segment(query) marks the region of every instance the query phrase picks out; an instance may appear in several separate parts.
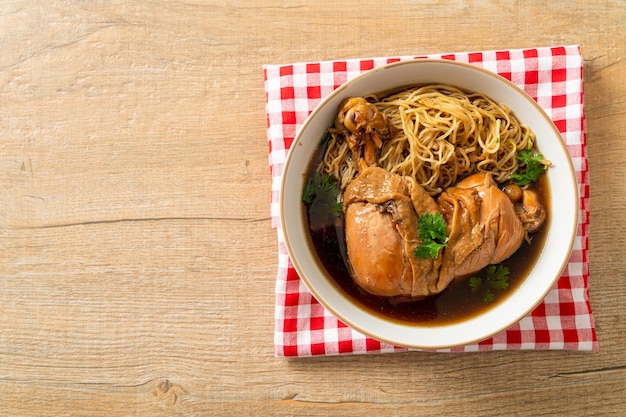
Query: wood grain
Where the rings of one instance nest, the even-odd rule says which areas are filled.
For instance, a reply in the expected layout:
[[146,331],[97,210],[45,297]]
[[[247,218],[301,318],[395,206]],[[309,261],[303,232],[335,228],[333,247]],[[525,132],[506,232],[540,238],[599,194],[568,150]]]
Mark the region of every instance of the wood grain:
[[[625,293],[626,160],[626,5],[621,1],[565,2],[472,0],[404,1],[226,1],[30,1],[4,0],[0,5],[0,415],[34,416],[255,415],[263,416],[494,415],[621,415],[626,405]],[[262,65],[326,59],[542,46],[580,43],[584,59],[586,121],[591,184],[591,225],[590,246],[591,296],[601,348],[598,353],[552,352],[500,352],[472,354],[415,353],[299,359],[273,357],[274,291],[277,240],[269,216],[270,192]]]

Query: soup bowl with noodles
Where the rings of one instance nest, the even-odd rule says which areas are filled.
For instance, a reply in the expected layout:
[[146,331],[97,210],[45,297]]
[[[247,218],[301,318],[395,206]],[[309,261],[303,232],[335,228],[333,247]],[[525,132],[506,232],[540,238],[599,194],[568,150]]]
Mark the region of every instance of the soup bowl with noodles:
[[533,310],[547,295],[566,267],[576,234],[579,199],[574,168],[559,131],[534,100],[508,80],[477,66],[445,60],[420,59],[393,63],[363,73],[336,89],[312,112],[298,132],[285,163],[280,194],[280,218],[290,259],[302,280],[315,298],[339,319],[361,333],[381,341],[410,348],[441,349],[478,342],[505,330]]

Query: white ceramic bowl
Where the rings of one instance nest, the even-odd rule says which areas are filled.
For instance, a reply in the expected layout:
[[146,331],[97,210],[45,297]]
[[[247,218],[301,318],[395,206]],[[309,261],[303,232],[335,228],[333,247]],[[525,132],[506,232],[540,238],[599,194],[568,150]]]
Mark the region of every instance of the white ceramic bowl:
[[[513,325],[530,312],[543,300],[560,276],[568,261],[574,241],[577,226],[579,207],[578,189],[572,162],[560,134],[548,116],[525,92],[507,80],[491,72],[473,65],[444,60],[424,59],[398,62],[374,69],[358,76],[336,89],[312,112],[299,131],[287,157],[284,168],[280,198],[280,218],[289,255],[297,272],[316,299],[342,321],[358,331],[378,340],[405,347],[427,349],[447,348],[476,342],[492,336]],[[482,314],[457,323],[445,325],[420,325],[389,320],[371,313],[344,293],[320,265],[312,248],[301,200],[307,168],[324,132],[334,119],[340,102],[345,98],[379,92],[417,84],[431,84],[442,83],[481,93],[511,108],[520,121],[530,127],[536,133],[538,149],[554,164],[547,172],[551,193],[549,204],[551,214],[543,250],[527,278],[504,300]]]

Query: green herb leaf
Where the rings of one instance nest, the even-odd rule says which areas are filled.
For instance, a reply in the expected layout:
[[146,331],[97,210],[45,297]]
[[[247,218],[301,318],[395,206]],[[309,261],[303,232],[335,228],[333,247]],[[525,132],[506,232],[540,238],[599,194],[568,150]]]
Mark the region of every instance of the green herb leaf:
[[543,154],[535,154],[530,150],[526,149],[519,152],[517,158],[520,163],[520,167],[517,172],[511,174],[510,178],[516,183],[521,186],[527,185],[529,183],[536,181],[542,173],[546,172],[547,166],[543,163],[544,159]]
[[472,292],[477,292],[482,286],[482,279],[478,277],[470,277],[469,280],[469,285],[471,289]]
[[509,270],[507,267],[500,265],[490,265],[487,269],[487,276],[488,282],[490,287],[494,289],[500,289],[500,290],[508,288],[509,284],[508,282],[509,276]]
[[325,131],[320,140],[320,144],[319,145],[320,147],[325,145],[327,141],[331,138],[331,135],[329,131]]
[[342,204],[338,200],[338,196],[340,191],[336,181],[332,176],[325,173],[321,175],[319,172],[315,172],[308,181],[304,189],[302,197],[303,202],[309,205],[310,212],[317,216],[329,216],[336,217],[340,215],[342,211]]
[[510,272],[509,268],[503,265],[489,265],[484,270],[484,278],[476,276],[474,277],[470,277],[468,282],[472,292],[479,292],[482,288],[483,300],[486,303],[492,303],[495,299],[495,295],[493,291],[499,291],[507,289],[509,286],[509,276]]
[[[311,204],[316,195],[315,191],[314,178],[312,177],[307,183],[304,190],[302,198],[303,201],[308,204]],[[317,173],[313,175],[315,176]]]
[[418,218],[418,223],[419,237],[422,242],[416,247],[414,255],[415,256],[422,259],[427,259],[428,257],[435,258],[437,257],[441,248],[447,246],[447,225],[443,217],[440,213],[430,214],[432,213],[426,213]]

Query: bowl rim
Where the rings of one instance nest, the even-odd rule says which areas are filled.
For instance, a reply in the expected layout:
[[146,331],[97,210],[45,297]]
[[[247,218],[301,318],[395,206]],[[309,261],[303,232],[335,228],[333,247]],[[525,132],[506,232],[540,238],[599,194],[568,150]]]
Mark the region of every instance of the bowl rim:
[[[431,350],[446,349],[475,343],[488,339],[512,326],[530,313],[543,301],[559,279],[569,262],[574,243],[579,222],[580,208],[579,188],[572,159],[564,139],[551,118],[535,100],[519,86],[495,72],[479,66],[464,62],[438,58],[416,58],[384,64],[354,76],[331,92],[316,105],[299,128],[287,153],[282,169],[279,196],[279,220],[288,256],[299,277],[318,302],[339,320],[365,336],[397,346],[415,349]],[[484,74],[505,85],[523,97],[549,125],[555,136],[561,138],[558,143],[567,160],[568,178],[572,179],[572,189],[575,206],[573,220],[568,234],[567,248],[559,266],[555,270],[557,271],[541,293],[516,316],[480,335],[450,343],[428,343],[400,341],[393,338],[375,333],[341,314],[335,306],[330,303],[318,292],[294,255],[295,251],[287,230],[285,207],[285,184],[288,178],[287,173],[293,161],[293,156],[300,143],[303,134],[327,102],[331,101],[355,82],[374,73],[405,65],[418,65],[426,62],[457,66]],[[406,327],[419,327],[434,331],[454,326],[446,324],[432,326],[407,323],[399,325]],[[474,322],[486,313],[482,313],[468,319],[465,323]],[[343,294],[344,298],[356,306],[357,301],[351,299],[347,294]],[[397,324],[392,320],[379,319],[391,325]],[[311,248],[311,242],[301,242]],[[368,316],[374,317],[371,312],[366,312]],[[401,88],[410,84],[397,85]],[[357,306],[362,310],[366,310],[363,306]],[[504,302],[493,307],[503,306]],[[532,275],[534,269],[528,275]]]

